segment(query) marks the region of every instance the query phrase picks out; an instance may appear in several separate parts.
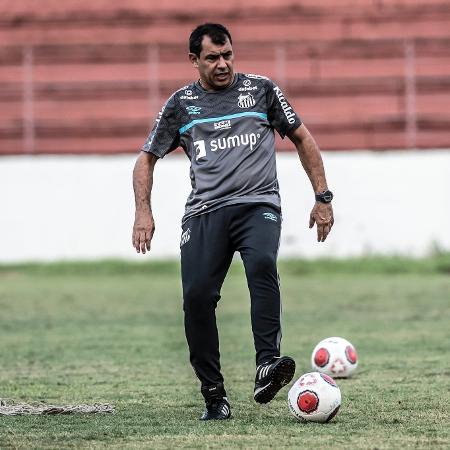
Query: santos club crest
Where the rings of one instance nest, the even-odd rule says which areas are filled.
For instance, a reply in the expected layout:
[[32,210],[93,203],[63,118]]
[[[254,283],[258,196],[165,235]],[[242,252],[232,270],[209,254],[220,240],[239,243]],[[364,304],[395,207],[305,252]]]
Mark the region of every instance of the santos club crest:
[[248,108],[254,106],[256,102],[255,101],[254,97],[249,93],[245,94],[240,94],[238,100],[238,106],[241,108]]

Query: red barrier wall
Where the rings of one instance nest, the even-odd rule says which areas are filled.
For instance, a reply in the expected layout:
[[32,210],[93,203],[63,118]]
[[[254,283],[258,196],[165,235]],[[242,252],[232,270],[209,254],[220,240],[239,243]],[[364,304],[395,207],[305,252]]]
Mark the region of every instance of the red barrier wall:
[[[161,105],[172,91],[196,78],[196,74],[187,61],[187,38],[195,25],[207,21],[217,21],[226,24],[233,35],[237,71],[268,75],[279,83],[323,149],[390,149],[450,147],[450,2],[443,0],[371,0],[239,1],[215,2],[200,0],[189,6],[183,1],[114,0],[4,1],[0,5],[0,154],[43,153],[103,153],[136,152],[142,144]],[[280,149],[293,149],[289,142],[279,142]]]

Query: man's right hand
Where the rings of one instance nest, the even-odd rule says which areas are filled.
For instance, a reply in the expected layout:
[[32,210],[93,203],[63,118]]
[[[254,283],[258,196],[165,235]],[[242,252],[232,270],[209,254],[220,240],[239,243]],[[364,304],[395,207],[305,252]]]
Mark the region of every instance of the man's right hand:
[[151,242],[155,229],[153,217],[151,212],[136,212],[134,225],[133,229],[132,240],[132,244],[138,253],[146,254],[146,251],[150,251],[151,246]]

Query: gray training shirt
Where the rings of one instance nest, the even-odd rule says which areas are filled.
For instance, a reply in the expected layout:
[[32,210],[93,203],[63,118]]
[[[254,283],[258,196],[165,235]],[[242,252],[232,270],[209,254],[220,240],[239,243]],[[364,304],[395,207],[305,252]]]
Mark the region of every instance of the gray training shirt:
[[142,150],[153,154],[161,158],[181,145],[191,162],[190,174],[192,191],[187,200],[183,223],[190,217],[212,211],[227,205],[246,203],[269,203],[280,209],[280,198],[276,170],[274,128],[283,137],[301,125],[301,121],[279,88],[268,78],[256,75],[237,73],[232,84],[224,90],[216,91],[207,91],[197,82],[184,87],[174,93],[161,109],[154,126]]

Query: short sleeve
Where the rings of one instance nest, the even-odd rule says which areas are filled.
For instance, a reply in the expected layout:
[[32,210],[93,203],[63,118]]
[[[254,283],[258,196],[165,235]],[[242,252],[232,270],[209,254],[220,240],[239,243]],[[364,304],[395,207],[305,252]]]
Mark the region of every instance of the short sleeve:
[[266,82],[266,93],[268,121],[278,132],[283,139],[287,133],[288,134],[298,128],[302,123],[300,118],[294,110],[281,90],[274,82],[268,79]]
[[180,136],[179,129],[180,127],[179,108],[178,109],[175,95],[172,95],[162,108],[146,141],[142,148],[144,152],[152,153],[159,158],[163,158],[164,156],[178,147],[180,143]]

